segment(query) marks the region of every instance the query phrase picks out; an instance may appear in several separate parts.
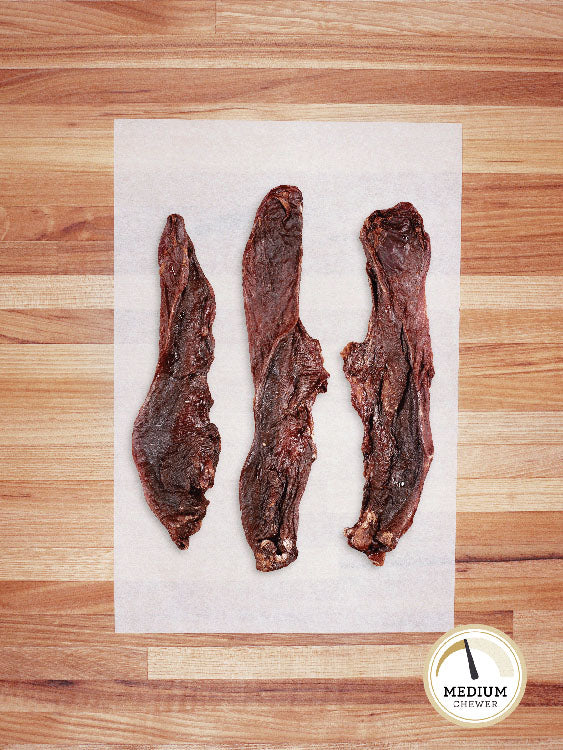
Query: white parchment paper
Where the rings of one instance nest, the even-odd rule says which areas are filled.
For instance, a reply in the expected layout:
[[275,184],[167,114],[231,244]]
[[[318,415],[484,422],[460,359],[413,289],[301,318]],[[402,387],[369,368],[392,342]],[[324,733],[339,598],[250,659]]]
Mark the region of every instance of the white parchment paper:
[[[461,125],[449,124],[208,121],[164,120],[115,120],[115,625],[118,632],[321,632],[444,631],[453,626],[461,181]],[[427,299],[436,374],[431,387],[431,422],[435,452],[414,524],[380,568],[372,565],[366,556],[349,547],[342,531],[358,519],[362,495],[362,424],[350,401],[350,390],[342,370],[341,349],[350,341],[364,340],[371,304],[363,251],[358,236],[364,220],[373,210],[389,208],[399,201],[411,201],[421,214],[431,239],[432,257],[427,282]],[[300,302],[301,318],[309,334],[320,340],[329,377],[328,393],[319,395],[313,410],[318,453],[301,504],[297,560],[284,570],[259,574],[241,528],[237,481],[253,437],[252,388],[241,287],[241,259],[257,207],[268,190],[281,183],[299,185],[304,197],[303,263]],[[157,248],[167,215],[174,212],[182,214],[202,268],[216,291],[217,315],[213,331],[217,344],[208,382],[215,402],[210,415],[221,433],[222,449],[206,518],[187,551],[178,550],[146,504],[130,451],[133,421],[146,395],[157,363],[159,292]]]

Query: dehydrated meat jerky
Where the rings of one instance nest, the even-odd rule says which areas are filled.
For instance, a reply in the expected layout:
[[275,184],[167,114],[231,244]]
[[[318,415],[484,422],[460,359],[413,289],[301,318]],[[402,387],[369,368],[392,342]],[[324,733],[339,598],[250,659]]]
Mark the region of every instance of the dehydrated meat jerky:
[[220,438],[217,427],[209,421],[209,411],[213,402],[207,383],[207,374],[213,359],[214,341],[211,330],[215,314],[215,300],[213,290],[202,271],[196,257],[194,247],[187,233],[181,215],[170,215],[162,235],[158,252],[161,292],[159,357],[153,381],[135,422],[133,433],[133,456],[139,472],[148,505],[166,528],[175,544],[181,549],[188,548],[190,536],[199,530],[208,504],[204,494],[213,483],[220,450]]
[[412,523],[433,454],[433,446],[429,418],[429,390],[434,371],[425,296],[425,280],[430,261],[430,240],[424,231],[422,218],[410,203],[399,203],[391,209],[373,212],[365,222],[360,235],[367,261],[366,268],[371,286],[373,305],[366,338],[363,343],[349,343],[342,353],[345,373],[351,385],[353,406],[358,412],[364,425],[363,451],[365,484],[360,519],[346,533],[350,545],[366,554],[375,565],[383,565],[386,552],[393,549]]
[[287,566],[297,557],[296,539],[300,501],[306,485],[312,463],[316,457],[311,409],[318,393],[326,391],[328,374],[324,369],[320,344],[307,334],[299,317],[299,292],[302,251],[302,195],[297,187],[279,186],[269,192],[260,205],[243,257],[243,288],[252,375],[255,387],[254,408],[255,433],[252,445],[241,474],[239,492],[242,520],[246,538],[254,553],[258,571],[270,571]]

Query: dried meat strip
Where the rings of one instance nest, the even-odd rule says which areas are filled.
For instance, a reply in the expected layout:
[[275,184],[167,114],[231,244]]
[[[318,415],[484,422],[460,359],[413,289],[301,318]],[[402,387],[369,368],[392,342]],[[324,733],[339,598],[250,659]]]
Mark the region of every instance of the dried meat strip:
[[373,305],[366,338],[363,343],[349,343],[342,353],[345,374],[351,385],[352,401],[364,424],[363,450],[365,483],[360,519],[346,533],[350,545],[366,554],[375,565],[383,565],[386,552],[393,549],[412,523],[433,454],[433,446],[429,418],[429,390],[434,371],[425,296],[425,280],[430,262],[430,240],[424,230],[422,218],[410,203],[399,203],[391,209],[373,212],[365,222],[360,235],[367,261],[366,269],[371,286]]
[[308,335],[299,317],[299,292],[302,251],[302,195],[297,187],[279,186],[269,192],[259,207],[243,259],[243,290],[252,374],[255,388],[254,407],[255,433],[253,443],[241,473],[239,491],[243,527],[248,542],[254,553],[258,571],[272,571],[289,565],[298,555],[296,543],[299,506],[316,453],[313,437],[312,406],[318,393],[326,391],[328,375],[325,371],[319,342]]
[[135,422],[133,433],[133,456],[139,472],[148,505],[168,531],[172,539],[180,549],[188,548],[190,536],[199,530],[208,504],[204,492],[213,485],[220,449],[220,438],[217,427],[209,421],[209,411],[213,402],[207,383],[207,374],[213,359],[214,343],[211,329],[215,314],[215,300],[213,290],[202,271],[180,215],[170,215],[162,235],[158,253],[161,293],[159,357],[153,381]]

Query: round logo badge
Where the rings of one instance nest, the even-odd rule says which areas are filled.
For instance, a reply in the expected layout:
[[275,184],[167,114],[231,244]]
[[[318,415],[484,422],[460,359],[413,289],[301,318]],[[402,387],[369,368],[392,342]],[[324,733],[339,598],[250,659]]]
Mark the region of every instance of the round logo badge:
[[495,628],[479,625],[468,625],[454,628],[439,639],[432,648],[425,667],[424,680],[425,689],[430,702],[439,713],[450,721],[465,726],[481,727],[499,722],[511,713],[519,703],[526,687],[526,671],[524,659],[519,649],[509,637]]

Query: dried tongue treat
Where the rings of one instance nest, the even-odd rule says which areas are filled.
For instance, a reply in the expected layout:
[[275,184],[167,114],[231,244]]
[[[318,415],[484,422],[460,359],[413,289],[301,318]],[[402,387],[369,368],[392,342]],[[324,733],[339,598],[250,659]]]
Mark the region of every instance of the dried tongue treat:
[[196,257],[194,247],[187,233],[181,216],[170,215],[160,241],[158,256],[161,290],[159,357],[153,381],[135,422],[133,433],[133,456],[139,472],[146,499],[151,509],[167,529],[173,541],[181,549],[189,547],[189,537],[200,529],[208,503],[204,493],[213,483],[220,450],[220,437],[216,426],[209,421],[209,411],[213,402],[207,383],[207,374],[213,359],[214,341],[211,330],[215,314],[215,300],[213,290],[202,271]]
[[243,289],[252,373],[255,388],[254,407],[255,433],[252,445],[241,474],[239,490],[242,521],[247,540],[254,553],[258,571],[272,571],[289,565],[298,555],[296,541],[300,503],[316,453],[313,438],[312,406],[318,393],[326,391],[328,375],[325,371],[319,342],[309,336],[299,318],[299,292],[302,251],[302,195],[297,187],[279,186],[269,192],[260,205],[243,257]]
[[363,343],[349,343],[342,353],[345,374],[351,385],[352,401],[364,424],[363,450],[365,483],[360,519],[346,533],[350,545],[362,552],[376,565],[383,565],[386,552],[393,549],[412,523],[433,454],[433,446],[429,418],[429,390],[434,371],[425,296],[425,280],[430,261],[430,240],[424,231],[422,218],[410,203],[399,203],[391,209],[373,212],[365,222],[360,235],[367,260],[366,268],[372,291],[373,305],[366,338]]

